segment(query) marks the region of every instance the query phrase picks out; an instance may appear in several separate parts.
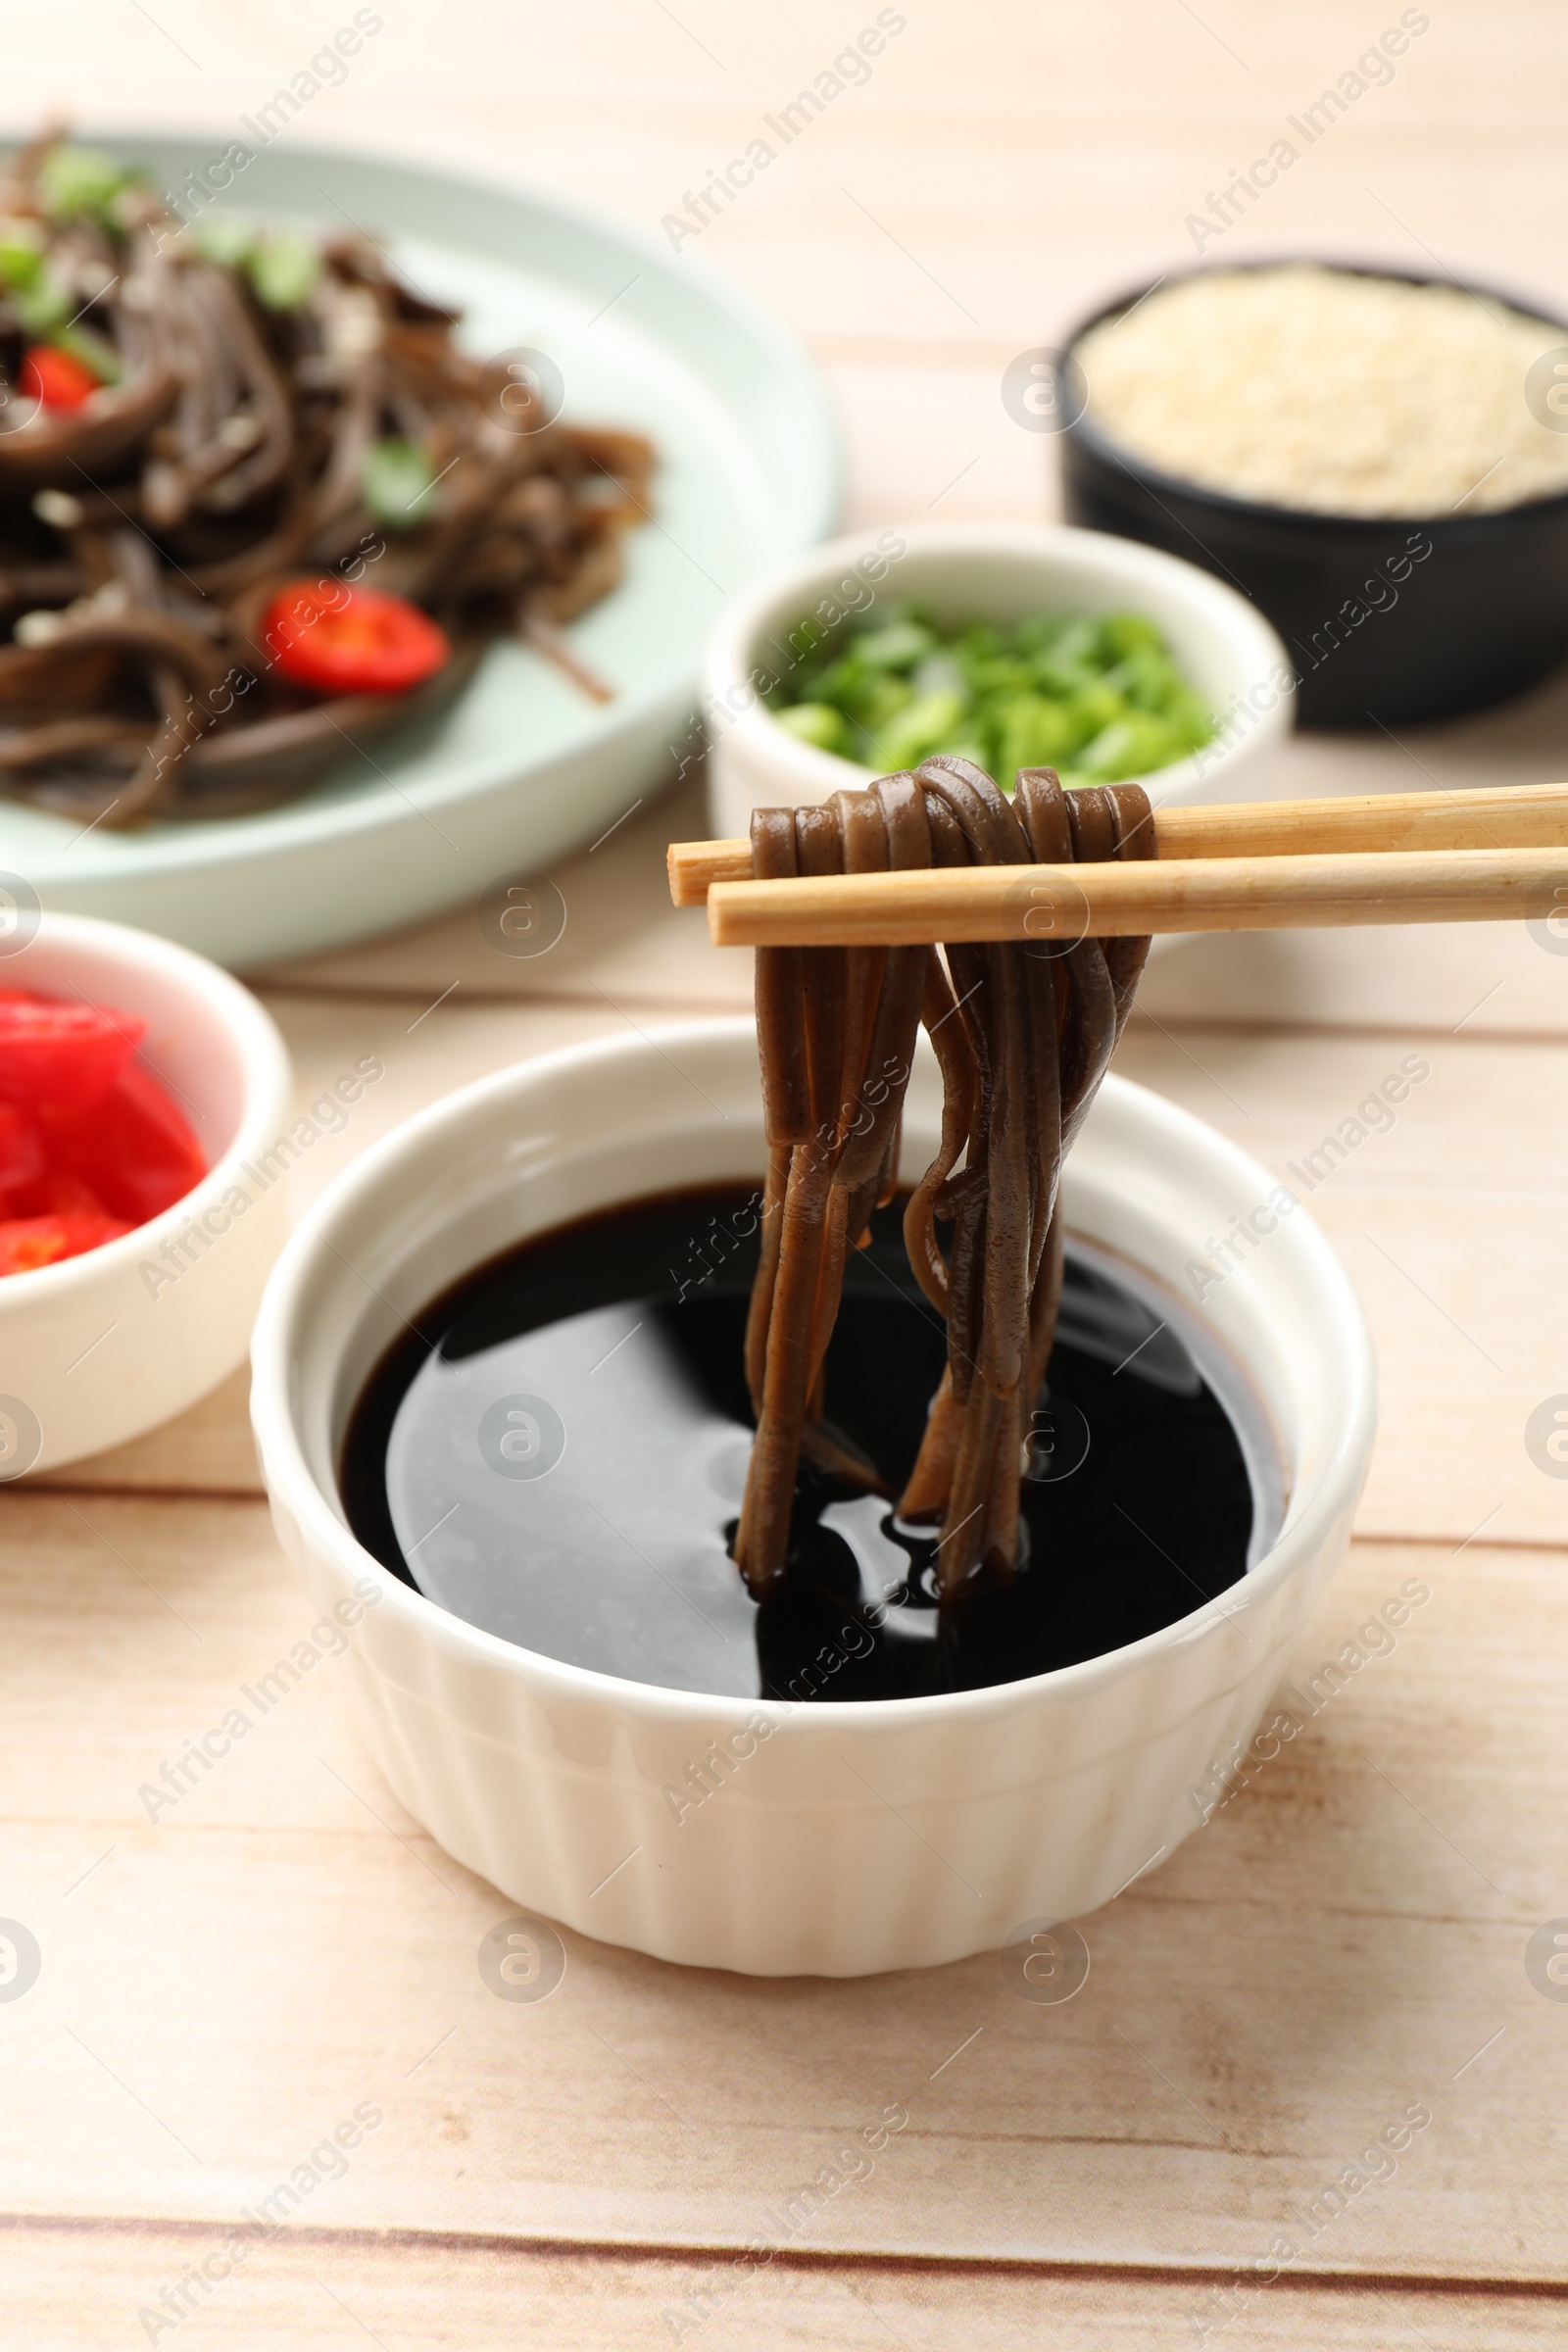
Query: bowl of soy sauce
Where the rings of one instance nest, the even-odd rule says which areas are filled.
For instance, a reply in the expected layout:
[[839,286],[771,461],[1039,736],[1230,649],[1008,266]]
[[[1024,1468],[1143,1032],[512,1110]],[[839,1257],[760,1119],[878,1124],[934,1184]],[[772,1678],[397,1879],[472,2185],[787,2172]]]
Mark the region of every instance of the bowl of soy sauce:
[[[1019,1926],[1087,1913],[1197,1828],[1273,1693],[1307,1609],[1344,1550],[1373,1434],[1371,1345],[1348,1276],[1289,1191],[1200,1122],[1130,1083],[1107,1080],[1065,1167],[1068,1269],[1056,1343],[1033,1416],[1015,1577],[946,1611],[937,1605],[933,1535],[895,1509],[945,1357],[945,1329],[911,1280],[891,1203],[852,1266],[826,1368],[826,1417],[882,1475],[880,1495],[802,1469],[785,1578],[759,1605],[729,1556],[754,1431],[741,1354],[765,1166],[755,1029],[742,1018],[570,1049],[486,1079],[423,1112],[368,1152],[310,1212],[275,1273],[255,1337],[253,1416],[279,1535],[322,1610],[356,1600],[357,1693],[376,1755],[401,1800],[454,1855],[534,1913],[662,1958],[758,1974],[856,1974],[944,1961],[1004,1944]],[[936,1150],[942,1088],[923,1044],[906,1099],[904,1178],[912,1184]]]

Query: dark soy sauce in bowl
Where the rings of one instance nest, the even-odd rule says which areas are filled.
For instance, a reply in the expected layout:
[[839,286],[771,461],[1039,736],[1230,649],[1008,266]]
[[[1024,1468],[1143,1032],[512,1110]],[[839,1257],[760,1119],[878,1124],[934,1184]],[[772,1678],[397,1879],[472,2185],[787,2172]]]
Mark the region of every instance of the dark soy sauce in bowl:
[[677,1690],[827,1702],[904,1697],[1014,1681],[1113,1650],[1177,1621],[1234,1584],[1271,1545],[1284,1516],[1283,1481],[1274,1439],[1244,1372],[1205,1326],[1148,1277],[1097,1249],[1069,1240],[1065,1294],[1022,1491],[1019,1570],[1007,1583],[980,1580],[940,1619],[934,1598],[935,1531],[902,1524],[894,1512],[946,1360],[946,1329],[913,1283],[901,1238],[902,1200],[876,1215],[870,1247],[852,1255],[826,1368],[826,1418],[882,1471],[889,1495],[865,1495],[805,1467],[797,1484],[789,1571],[778,1593],[756,1605],[729,1556],[753,1434],[742,1345],[758,1242],[760,1190],[730,1186],[661,1194],[552,1231],[480,1267],[430,1304],[379,1363],[354,1410],[345,1445],[340,1488],[354,1534],[388,1569],[457,1615],[522,1646],[587,1669]]

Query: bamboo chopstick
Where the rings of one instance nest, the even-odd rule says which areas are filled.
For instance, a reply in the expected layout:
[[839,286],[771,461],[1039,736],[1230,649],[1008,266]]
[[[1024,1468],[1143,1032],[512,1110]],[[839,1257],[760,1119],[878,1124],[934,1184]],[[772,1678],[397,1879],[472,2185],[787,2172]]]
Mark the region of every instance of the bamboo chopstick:
[[[1154,811],[1152,829],[1159,860],[1221,859],[1351,854],[1568,848],[1568,783],[1326,800],[1166,808]],[[750,881],[752,866],[747,839],[670,844],[668,865],[672,904],[681,906],[704,904],[711,884]],[[1424,914],[1402,919],[1446,919]]]
[[957,868],[712,884],[708,901],[710,935],[717,946],[892,945],[1013,939],[1067,946],[1086,936],[1504,919],[1568,912],[1568,847],[1558,848],[1316,855]]

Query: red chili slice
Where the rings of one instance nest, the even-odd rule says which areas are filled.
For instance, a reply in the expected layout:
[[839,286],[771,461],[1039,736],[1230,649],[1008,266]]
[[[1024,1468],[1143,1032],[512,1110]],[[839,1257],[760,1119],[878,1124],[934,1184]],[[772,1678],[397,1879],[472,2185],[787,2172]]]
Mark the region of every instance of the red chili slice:
[[0,1220],[0,1276],[30,1271],[97,1248],[130,1230],[130,1225],[110,1216],[86,1214],[54,1214]]
[[117,1011],[111,1015],[88,1004],[9,996],[0,1001],[0,1101],[30,1109],[48,1105],[88,1106],[104,1097],[133,1054],[147,1026],[137,1015]]
[[332,580],[293,582],[274,598],[262,620],[260,635],[280,672],[293,682],[323,693],[396,695],[407,691],[438,671],[451,657],[450,642],[442,630],[418,606],[392,594]]
[[66,351],[47,345],[31,346],[24,354],[19,377],[20,390],[28,398],[40,402],[46,410],[65,412],[78,410],[101,386],[98,378],[80,362]]
[[111,1215],[143,1224],[185,1196],[208,1170],[205,1155],[185,1117],[163,1088],[136,1062],[126,1062],[106,1096],[88,1108],[45,1105],[37,1115],[53,1164],[86,1180]]

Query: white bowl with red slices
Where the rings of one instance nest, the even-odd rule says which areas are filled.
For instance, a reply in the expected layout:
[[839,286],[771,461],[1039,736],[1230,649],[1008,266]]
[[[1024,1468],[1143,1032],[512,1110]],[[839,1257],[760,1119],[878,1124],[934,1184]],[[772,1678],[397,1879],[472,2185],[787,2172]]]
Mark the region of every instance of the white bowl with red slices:
[[192,1404],[242,1360],[263,1284],[286,1231],[280,1154],[268,1155],[285,1131],[292,1083],[287,1054],[270,1017],[245,989],[204,958],[148,934],[95,919],[39,912],[24,885],[0,875],[0,1480],[49,1469],[127,1441]]

